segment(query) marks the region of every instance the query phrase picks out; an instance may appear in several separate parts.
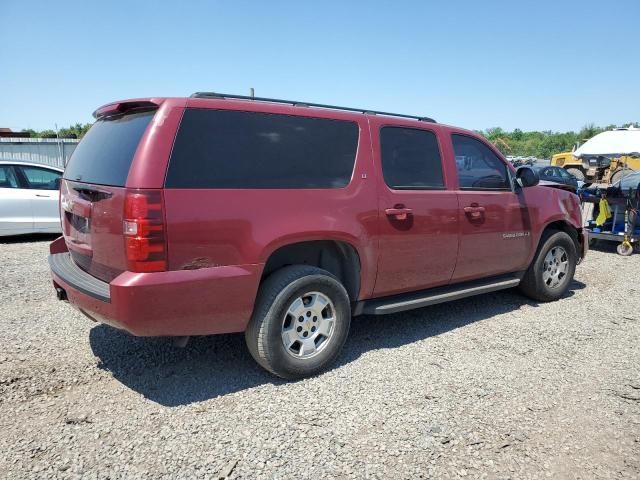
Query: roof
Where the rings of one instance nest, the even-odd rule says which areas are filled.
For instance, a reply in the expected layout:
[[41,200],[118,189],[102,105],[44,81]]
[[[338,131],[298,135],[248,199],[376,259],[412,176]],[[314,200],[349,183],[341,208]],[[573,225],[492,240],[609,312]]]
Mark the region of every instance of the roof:
[[321,104],[302,101],[278,99],[274,98],[246,96],[213,92],[197,92],[191,95],[191,98],[220,99],[231,99],[238,100],[267,102],[291,105],[296,106],[313,107],[336,110],[355,112],[366,114],[373,114],[408,118],[433,123],[436,121],[430,117],[393,113],[359,108],[338,106],[325,104]]
[[1,127],[0,130],[0,137],[17,138],[28,136],[29,136],[29,133],[25,132],[15,132],[10,129],[11,128]]
[[56,171],[63,172],[64,169],[57,167],[49,165],[39,163],[27,162],[4,160],[0,160],[0,165],[17,165],[26,166],[37,167],[54,170]]
[[[169,107],[202,108],[211,108],[244,111],[254,111],[278,114],[308,116],[356,121],[360,118],[388,118],[390,122],[405,126],[415,126],[419,128],[427,128],[435,130],[448,130],[452,133],[458,133],[485,140],[478,132],[460,127],[436,122],[429,117],[425,117],[353,108],[266,98],[201,92],[188,97],[146,97],[116,100],[105,104],[96,109],[93,114],[95,118],[122,113],[128,110],[153,106],[158,108]],[[494,148],[495,152],[502,156],[498,149]]]

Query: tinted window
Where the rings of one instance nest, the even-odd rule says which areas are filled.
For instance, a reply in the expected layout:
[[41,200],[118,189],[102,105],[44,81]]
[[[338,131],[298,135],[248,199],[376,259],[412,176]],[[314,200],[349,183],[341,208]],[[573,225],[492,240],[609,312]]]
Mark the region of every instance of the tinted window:
[[559,175],[564,178],[567,179],[571,179],[572,177],[572,175],[570,174],[565,170],[561,168],[559,168],[558,171]]
[[460,188],[464,189],[483,190],[510,189],[506,165],[493,153],[491,149],[478,140],[468,136],[453,134],[452,138],[456,159]]
[[385,181],[388,186],[395,189],[411,189],[436,188],[444,186],[441,159],[436,136],[433,132],[429,131],[408,128],[392,127],[383,127],[380,133],[382,168]]
[[21,166],[19,167],[27,181],[27,187],[31,189],[58,190],[59,188],[59,180],[61,173],[54,171],[41,168]]
[[65,171],[64,178],[91,183],[118,186],[124,186],[136,150],[142,136],[154,114],[156,110],[114,116],[98,120],[91,128],[79,144],[73,154]]
[[184,114],[174,146],[167,175],[166,186],[174,188],[337,188],[346,186],[351,179],[358,141],[358,127],[356,123],[344,121],[283,115],[220,110],[188,109]]
[[14,173],[11,167],[6,165],[4,166],[0,166],[0,188],[18,188],[18,183]]

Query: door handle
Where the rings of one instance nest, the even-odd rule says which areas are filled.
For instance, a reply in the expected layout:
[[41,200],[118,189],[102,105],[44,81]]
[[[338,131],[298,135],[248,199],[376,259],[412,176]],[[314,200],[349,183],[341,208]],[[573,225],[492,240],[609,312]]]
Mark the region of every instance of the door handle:
[[480,219],[484,216],[485,208],[486,207],[479,206],[476,204],[472,204],[471,206],[467,206],[463,208],[463,210],[468,217],[472,220],[476,220]]
[[49,195],[40,194],[36,194],[36,197],[47,198],[51,198],[51,196]]
[[408,216],[412,214],[413,212],[411,208],[407,208],[402,206],[397,206],[393,208],[389,208],[385,209],[385,214],[398,220],[406,220]]

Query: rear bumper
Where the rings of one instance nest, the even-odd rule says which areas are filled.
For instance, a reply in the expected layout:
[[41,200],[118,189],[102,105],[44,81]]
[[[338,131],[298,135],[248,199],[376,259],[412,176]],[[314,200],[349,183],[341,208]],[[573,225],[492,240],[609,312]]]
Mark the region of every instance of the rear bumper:
[[107,324],[140,336],[172,336],[203,335],[244,331],[251,315],[263,265],[227,266],[201,269],[148,273],[123,272],[110,283],[104,282],[86,273],[75,264],[67,252],[50,254],[49,260],[55,288],[63,289],[69,302],[95,321]]
[[49,263],[51,271],[54,276],[66,282],[67,286],[100,301],[110,303],[110,291],[109,284],[94,277],[78,267],[72,260],[70,253],[60,253],[49,256]]

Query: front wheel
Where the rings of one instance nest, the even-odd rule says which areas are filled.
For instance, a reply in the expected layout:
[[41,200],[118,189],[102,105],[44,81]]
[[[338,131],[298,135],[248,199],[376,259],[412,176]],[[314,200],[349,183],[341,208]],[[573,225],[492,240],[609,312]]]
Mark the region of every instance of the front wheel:
[[583,181],[584,182],[586,177],[585,176],[584,172],[580,169],[571,167],[572,168],[566,168],[567,173],[568,173],[574,177],[579,181]]
[[282,268],[271,275],[261,285],[252,317],[245,335],[246,342],[251,354],[260,365],[277,376],[288,379],[296,379],[315,375],[333,363],[338,356],[347,337],[350,325],[351,313],[348,294],[342,284],[329,272],[315,267],[300,265],[295,265]]
[[572,239],[566,232],[551,230],[543,233],[537,253],[522,280],[519,287],[524,294],[537,301],[547,302],[559,299],[566,293],[573,278],[577,262],[577,254],[575,245]]

